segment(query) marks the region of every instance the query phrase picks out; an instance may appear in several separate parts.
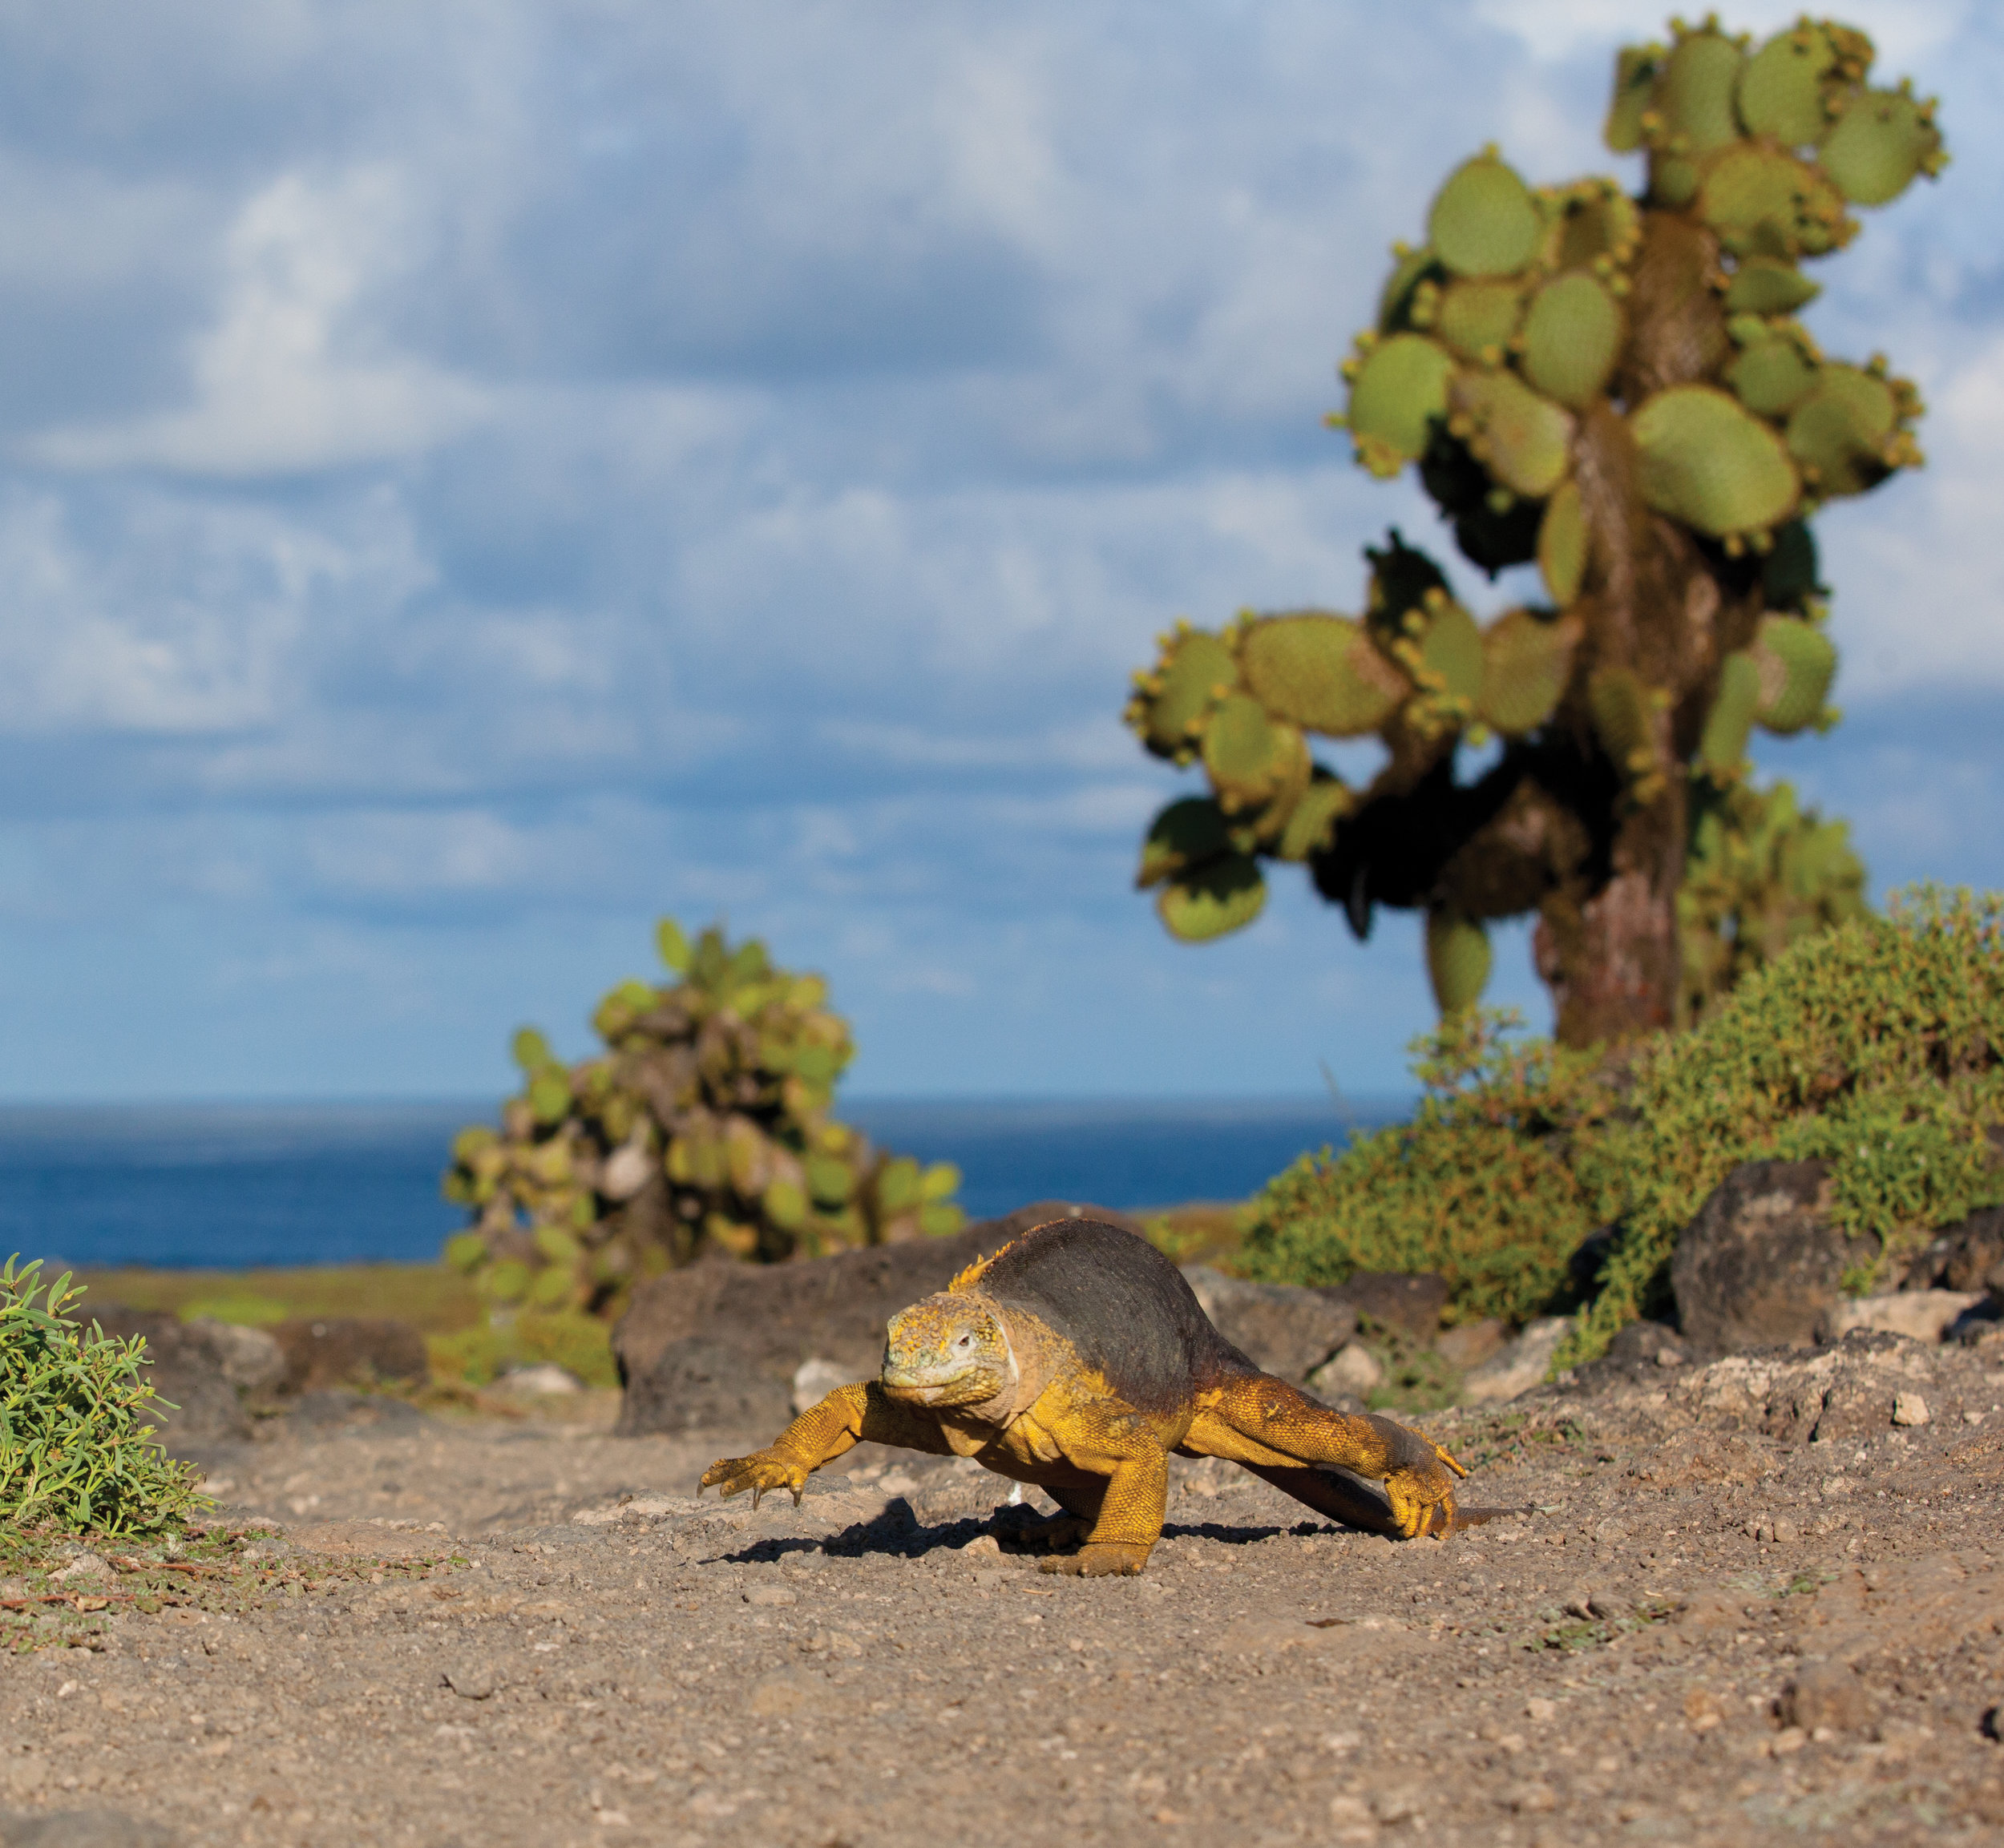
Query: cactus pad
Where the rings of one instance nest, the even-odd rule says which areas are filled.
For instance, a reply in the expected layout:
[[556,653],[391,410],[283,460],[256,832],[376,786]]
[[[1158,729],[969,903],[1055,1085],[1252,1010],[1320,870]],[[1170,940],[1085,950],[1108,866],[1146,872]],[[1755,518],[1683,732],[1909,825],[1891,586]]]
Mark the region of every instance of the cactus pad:
[[1138,889],[1147,889],[1230,850],[1230,823],[1214,799],[1190,797],[1170,804],[1158,813],[1145,838],[1136,883]]
[[1654,107],[1663,119],[1663,133],[1671,151],[1702,155],[1737,140],[1740,132],[1735,99],[1745,57],[1741,44],[1708,23],[1697,30],[1680,32],[1663,67],[1655,89]]
[[1575,272],[1548,282],[1534,297],[1524,326],[1523,367],[1528,379],[1541,393],[1574,410],[1582,410],[1602,395],[1615,367],[1626,334],[1622,309],[1606,286],[1590,274]]
[[1586,559],[1587,535],[1581,494],[1576,483],[1568,482],[1562,486],[1548,501],[1538,532],[1537,556],[1542,577],[1555,605],[1562,609],[1574,603],[1579,594]]
[[1308,730],[1336,737],[1360,736],[1377,730],[1411,690],[1407,679],[1373,644],[1364,624],[1338,615],[1306,613],[1262,619],[1246,628],[1241,645],[1242,671],[1248,689],[1271,714]]
[[1584,626],[1577,615],[1554,617],[1519,607],[1505,612],[1482,634],[1482,674],[1476,704],[1478,717],[1505,736],[1519,736],[1531,732],[1550,720],[1570,678],[1574,654]]
[[1265,903],[1266,886],[1257,862],[1249,857],[1234,853],[1211,861],[1164,887],[1157,901],[1158,914],[1170,934],[1183,942],[1198,942],[1214,939],[1248,926],[1259,916]]
[[1652,508],[1714,538],[1762,531],[1789,516],[1800,494],[1798,474],[1780,438],[1726,393],[1710,386],[1688,385],[1660,392],[1645,403],[1631,419],[1643,499]]
[[1219,702],[1204,727],[1202,760],[1227,815],[1263,806],[1293,783],[1307,781],[1307,749],[1297,728],[1272,718],[1259,700],[1246,693],[1233,693]]
[[1591,268],[1602,273],[1626,267],[1641,240],[1641,216],[1634,200],[1610,181],[1602,180],[1579,182],[1541,195],[1552,221],[1542,260],[1545,267],[1554,272]]
[[1511,280],[1468,278],[1454,282],[1442,295],[1434,325],[1438,334],[1457,351],[1471,359],[1499,364],[1524,315],[1524,295],[1521,285]]
[[1793,407],[1787,426],[1788,446],[1800,465],[1804,479],[1820,498],[1859,494],[1875,485],[1906,458],[1896,436],[1901,401],[1893,383],[1865,369],[1835,363],[1820,369],[1816,389]]
[[1610,109],[1602,131],[1606,144],[1615,152],[1634,152],[1644,144],[1644,117],[1651,109],[1657,82],[1667,49],[1658,42],[1622,48],[1618,54],[1615,81]]
[[1537,392],[1509,372],[1460,373],[1450,389],[1450,432],[1462,440],[1501,486],[1517,494],[1534,499],[1549,495],[1564,478],[1568,465],[1574,419],[1562,406]]
[[1787,325],[1747,346],[1726,370],[1725,380],[1746,408],[1765,418],[1783,417],[1816,386],[1820,373],[1812,346],[1797,329]]
[[1781,257],[1824,254],[1846,243],[1857,227],[1846,216],[1842,194],[1820,170],[1785,151],[1761,143],[1743,143],[1725,150],[1706,170],[1697,196],[1697,215],[1718,233],[1723,248],[1735,256]]
[[1933,104],[1918,101],[1905,91],[1872,91],[1853,99],[1822,143],[1820,163],[1843,197],[1856,204],[1875,207],[1895,199],[1918,174],[1937,175],[1945,163],[1940,134],[1933,122]]
[[1594,672],[1587,684],[1587,704],[1594,732],[1609,758],[1630,785],[1649,777],[1658,768],[1652,703],[1649,692],[1635,673],[1626,667],[1603,667]]
[[1764,316],[1790,314],[1814,300],[1820,293],[1820,285],[1804,274],[1793,264],[1780,259],[1756,256],[1742,260],[1723,296],[1728,313],[1749,313]]
[[1472,708],[1483,684],[1484,658],[1481,636],[1472,615],[1461,605],[1444,597],[1435,601],[1419,651],[1423,671],[1441,695]]
[[1371,348],[1358,363],[1345,418],[1354,438],[1359,461],[1373,474],[1388,478],[1425,453],[1431,423],[1445,415],[1453,361],[1445,349],[1421,334],[1397,333]]
[[1699,761],[1716,781],[1722,784],[1736,775],[1744,762],[1747,744],[1761,698],[1761,672],[1750,652],[1735,650],[1722,664],[1719,684],[1702,733],[1697,753]]
[[1426,950],[1428,973],[1436,1004],[1444,1019],[1464,1011],[1477,1004],[1487,985],[1493,955],[1487,934],[1481,924],[1446,908],[1435,908],[1428,912],[1426,930]]
[[[1772,38],[1747,60],[1740,76],[1737,99],[1739,115],[1748,134],[1768,137],[1785,147],[1797,147],[1820,142],[1832,123],[1833,103],[1849,83],[1861,78],[1864,72],[1845,59],[1828,29],[1805,20]],[[1869,64],[1871,51],[1866,41],[1865,62]]]
[[1430,249],[1410,250],[1400,246],[1394,252],[1397,259],[1392,273],[1381,293],[1377,322],[1378,333],[1388,335],[1416,325],[1411,317],[1416,297],[1424,284],[1436,285],[1446,278],[1446,271]]
[[1461,276],[1494,277],[1511,275],[1524,268],[1537,255],[1544,226],[1531,192],[1514,171],[1490,152],[1465,162],[1448,180],[1432,204],[1428,225],[1430,247],[1448,268]]
[[1332,777],[1319,777],[1311,783],[1292,808],[1274,852],[1283,861],[1299,863],[1331,845],[1336,823],[1355,807],[1355,795],[1343,783]]
[[1814,724],[1824,716],[1825,701],[1836,667],[1836,651],[1820,628],[1796,618],[1769,615],[1760,621],[1751,653],[1759,678],[1758,721],[1766,728],[1780,735],[1790,736]]
[[1190,751],[1199,722],[1222,688],[1228,692],[1238,684],[1238,672],[1230,644],[1214,634],[1185,627],[1168,640],[1155,672],[1141,680],[1129,711],[1150,751],[1171,758]]

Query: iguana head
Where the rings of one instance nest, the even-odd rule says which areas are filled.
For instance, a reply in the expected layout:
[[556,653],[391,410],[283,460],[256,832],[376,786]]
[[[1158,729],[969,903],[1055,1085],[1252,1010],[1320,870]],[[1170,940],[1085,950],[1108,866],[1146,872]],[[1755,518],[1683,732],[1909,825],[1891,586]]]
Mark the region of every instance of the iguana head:
[[889,1324],[880,1382],[891,1398],[930,1407],[978,1405],[1010,1390],[1016,1381],[1016,1364],[1007,1335],[996,1316],[976,1297],[943,1293],[927,1298],[899,1313]]

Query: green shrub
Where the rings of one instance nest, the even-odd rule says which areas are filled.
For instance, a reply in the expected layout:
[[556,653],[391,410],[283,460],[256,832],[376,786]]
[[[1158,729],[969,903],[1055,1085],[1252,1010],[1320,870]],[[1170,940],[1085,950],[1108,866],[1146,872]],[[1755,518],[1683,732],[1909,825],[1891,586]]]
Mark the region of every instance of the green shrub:
[[67,1272],[51,1285],[42,1282],[38,1261],[20,1267],[12,1257],[0,1270],[0,1520],[22,1527],[51,1523],[120,1537],[152,1532],[182,1519],[199,1504],[193,1469],[168,1458],[151,1440],[154,1427],[143,1421],[156,1400],[154,1389],[139,1378],[145,1342],[102,1338],[94,1322],[87,1331],[66,1313],[82,1295]]
[[1574,1168],[1618,1234],[1598,1295],[1560,1355],[1561,1365],[1598,1354],[1618,1329],[1659,1298],[1676,1237],[1733,1166],[1747,1159],[1823,1159],[1831,1164],[1836,1223],[1880,1242],[1877,1261],[1848,1281],[1861,1290],[1881,1281],[1937,1227],[2004,1199],[2004,1184],[1985,1130],[2004,1120],[2004,897],[1926,889],[1897,898],[1889,917],[1861,918],[1811,937],[1745,980],[1695,1033],[1646,1047],[1633,1068],[1632,1118],[1580,1145]]
[[1808,938],[1749,974],[1687,1035],[1652,1039],[1622,1063],[1507,1037],[1512,1016],[1476,1013],[1415,1043],[1426,1093],[1413,1123],[1358,1139],[1346,1152],[1305,1157],[1267,1187],[1246,1245],[1248,1273],[1275,1281],[1337,1283],[1357,1270],[1427,1270],[1446,1276],[1457,1318],[1497,1313],[1515,1321],[1574,1306],[1580,1285],[1568,1262],[1593,1230],[1611,1229],[1610,1253],[1558,1364],[1593,1358],[1625,1322],[1663,1305],[1675,1239],[1733,1167],[1749,1159],[1821,1159],[1831,1164],[1834,1221],[1847,1232],[1877,1241],[1877,1258],[1845,1281],[1861,1292],[1888,1278],[1936,1227],[2004,1200],[2004,1179],[1986,1129],[2004,1121],[2004,898],[1922,890],[1896,902],[1889,917],[1856,918]]
[[1240,1267],[1252,1277],[1317,1285],[1340,1284],[1357,1271],[1436,1272],[1449,1281],[1449,1314],[1458,1321],[1496,1315],[1521,1322],[1566,1296],[1568,1260],[1595,1226],[1591,1203],[1570,1166],[1570,1150],[1612,1108],[1612,1095],[1596,1076],[1596,1059],[1541,1041],[1509,1041],[1515,1015],[1473,1009],[1452,1016],[1412,1043],[1424,1095],[1412,1122],[1356,1137],[1346,1152],[1305,1156],[1265,1189],[1243,1249]]

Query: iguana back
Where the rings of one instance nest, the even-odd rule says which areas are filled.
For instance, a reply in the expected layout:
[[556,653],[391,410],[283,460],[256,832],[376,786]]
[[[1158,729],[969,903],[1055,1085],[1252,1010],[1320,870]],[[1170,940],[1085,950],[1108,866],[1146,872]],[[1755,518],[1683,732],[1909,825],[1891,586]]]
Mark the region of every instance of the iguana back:
[[1105,1222],[1077,1218],[1048,1222],[1023,1235],[992,1258],[961,1274],[951,1286],[955,1293],[976,1292],[1004,1307],[1028,1312],[1073,1346],[1083,1366],[1100,1374],[1113,1393],[1140,1411],[1165,1411],[1188,1404],[1194,1394],[1230,1376],[1259,1372],[1254,1363],[1216,1330],[1178,1269],[1149,1241]]

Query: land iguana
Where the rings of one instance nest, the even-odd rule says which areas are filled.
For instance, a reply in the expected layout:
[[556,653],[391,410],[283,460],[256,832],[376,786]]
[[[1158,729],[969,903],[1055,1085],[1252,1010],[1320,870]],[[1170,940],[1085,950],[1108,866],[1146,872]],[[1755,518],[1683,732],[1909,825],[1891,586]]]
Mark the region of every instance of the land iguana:
[[1145,1240],[1104,1222],[1074,1217],[1038,1225],[891,1321],[879,1378],[839,1387],[802,1414],[767,1449],[713,1463],[701,1480],[725,1495],[787,1488],[798,1505],[809,1474],[863,1441],[972,1458],[998,1475],[1040,1487],[1087,1528],[1079,1551],[1044,1561],[1044,1570],[1089,1576],[1139,1573],[1162,1533],[1170,1454],[1231,1459],[1323,1514],[1351,1520],[1368,1492],[1319,1467],[1331,1465],[1383,1483],[1390,1508],[1381,1524],[1404,1538],[1449,1531],[1454,1523],[1453,1479],[1468,1471],[1439,1444],[1382,1416],[1339,1414],[1259,1368],[1215,1330],[1178,1269]]

